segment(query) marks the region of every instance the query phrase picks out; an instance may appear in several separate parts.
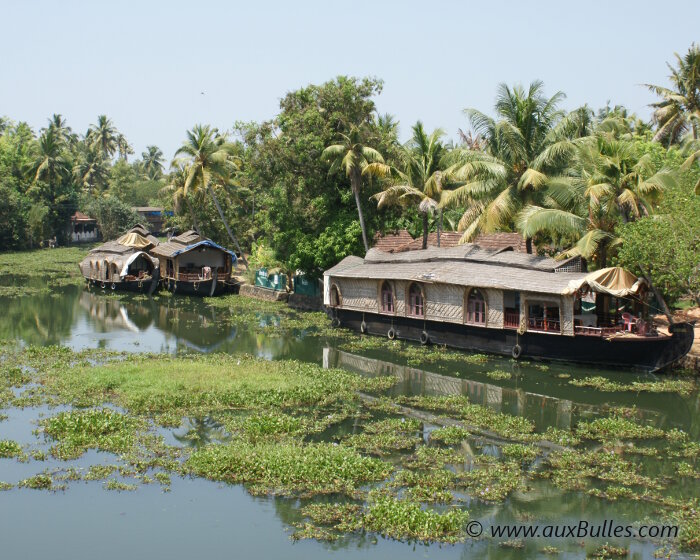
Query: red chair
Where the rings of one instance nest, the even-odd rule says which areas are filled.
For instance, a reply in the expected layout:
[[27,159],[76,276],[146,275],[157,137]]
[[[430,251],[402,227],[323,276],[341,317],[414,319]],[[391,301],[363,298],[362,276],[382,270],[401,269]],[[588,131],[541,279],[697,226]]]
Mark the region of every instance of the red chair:
[[636,326],[637,320],[632,314],[626,312],[621,315],[624,325],[624,330],[631,332],[633,331],[633,327]]

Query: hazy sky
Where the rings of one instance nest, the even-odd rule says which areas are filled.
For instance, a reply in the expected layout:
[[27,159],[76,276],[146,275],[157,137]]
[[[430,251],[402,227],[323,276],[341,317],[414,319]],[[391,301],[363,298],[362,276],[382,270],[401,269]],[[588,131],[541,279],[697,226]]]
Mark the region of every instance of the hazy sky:
[[700,40],[700,1],[553,2],[483,0],[479,2],[263,1],[235,2],[63,1],[1,0],[3,29],[0,33],[0,115],[27,122],[38,131],[53,112],[64,114],[72,128],[81,133],[104,112],[133,144],[138,156],[148,144],[157,144],[169,159],[191,126],[202,121],[226,130],[237,120],[264,120],[276,115],[280,98],[287,92],[311,83],[320,83],[341,74],[379,77],[385,81],[384,92],[376,100],[379,111],[392,113],[400,120],[402,139],[418,118],[430,129],[440,126],[454,138],[458,129],[468,126],[461,110],[469,106],[490,112],[498,82],[528,84],[532,79],[543,79],[548,95],[560,89],[568,95],[564,106],[623,104],[647,119],[652,96],[640,83],[667,83],[666,62]]

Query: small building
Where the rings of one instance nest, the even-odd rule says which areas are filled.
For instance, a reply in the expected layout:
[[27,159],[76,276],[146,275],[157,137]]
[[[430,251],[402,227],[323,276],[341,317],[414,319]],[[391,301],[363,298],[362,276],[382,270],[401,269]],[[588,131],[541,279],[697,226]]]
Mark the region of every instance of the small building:
[[204,238],[193,230],[188,230],[180,235],[171,238],[168,242],[159,244],[151,250],[151,254],[160,260],[161,277],[166,288],[175,293],[185,293],[195,295],[209,296],[221,294],[230,284],[233,268],[237,261],[236,254],[208,239]]
[[154,234],[160,234],[163,230],[164,223],[166,218],[173,215],[173,211],[167,211],[161,207],[141,206],[143,207],[133,207],[133,210],[137,212],[144,220],[148,225],[150,232]]
[[99,236],[99,229],[97,224],[97,220],[77,210],[71,217],[70,234],[71,243],[79,243],[92,242],[97,240]]

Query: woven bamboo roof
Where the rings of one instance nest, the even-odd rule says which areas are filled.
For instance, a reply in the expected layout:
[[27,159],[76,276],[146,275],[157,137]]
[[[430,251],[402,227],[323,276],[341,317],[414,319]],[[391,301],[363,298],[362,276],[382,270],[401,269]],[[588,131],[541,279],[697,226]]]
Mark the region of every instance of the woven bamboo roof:
[[469,243],[450,248],[429,248],[425,250],[390,254],[371,249],[363,260],[358,257],[347,257],[334,267],[326,271],[326,275],[339,278],[411,280],[427,283],[437,283],[553,294],[565,294],[570,281],[584,278],[587,274],[572,272],[554,272],[557,268],[566,264],[549,258],[510,251],[487,251]]

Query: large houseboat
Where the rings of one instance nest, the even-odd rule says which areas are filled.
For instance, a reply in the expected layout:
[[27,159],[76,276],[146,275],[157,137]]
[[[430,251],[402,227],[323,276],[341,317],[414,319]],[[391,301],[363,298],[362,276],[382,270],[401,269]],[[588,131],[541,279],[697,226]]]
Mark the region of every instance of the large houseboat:
[[676,362],[690,350],[693,340],[693,325],[688,323],[673,323],[668,334],[657,331],[649,314],[647,282],[615,267],[586,274],[580,257],[563,261],[510,250],[486,250],[472,243],[449,248],[432,248],[391,254],[372,248],[364,258],[349,256],[324,273],[324,303],[335,324],[350,327],[365,333],[450,346],[462,349],[538,359],[548,359],[637,368],[654,371]]
[[188,230],[180,235],[172,238],[167,243],[162,243],[152,249],[150,253],[160,261],[162,284],[173,293],[206,296],[214,296],[222,293],[231,287],[231,277],[233,268],[237,261],[236,254],[201,236],[193,230]]
[[133,228],[116,240],[109,241],[91,250],[79,265],[81,272],[89,285],[108,290],[124,290],[152,294],[158,286],[160,276],[159,264],[158,260],[147,253],[158,245],[158,240],[150,234],[144,227],[139,225]]

